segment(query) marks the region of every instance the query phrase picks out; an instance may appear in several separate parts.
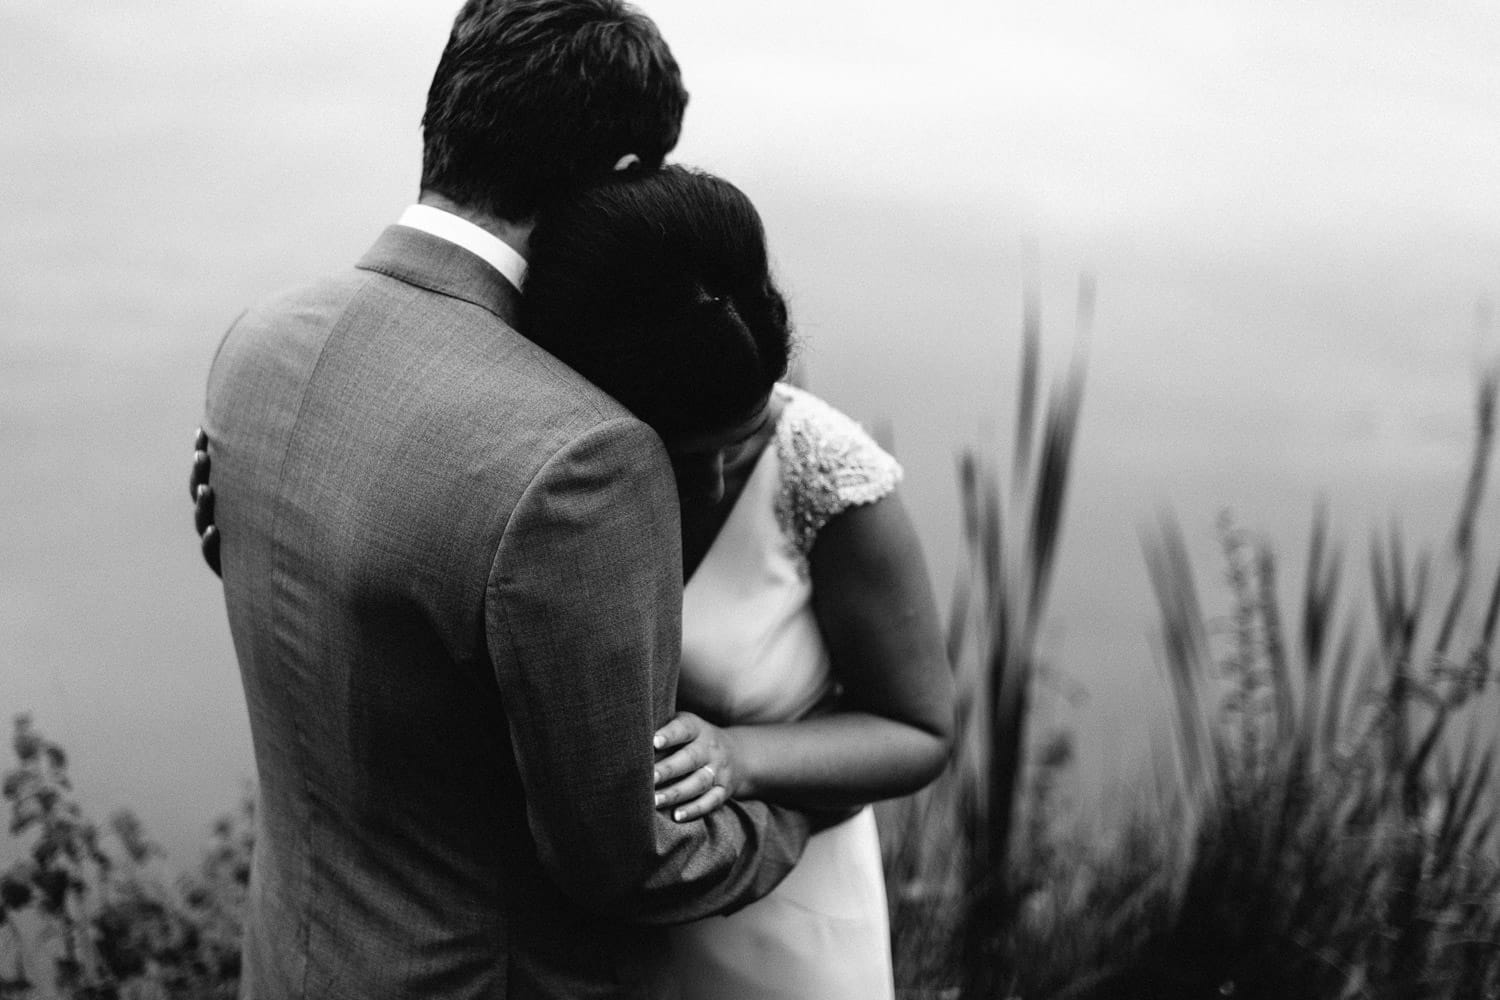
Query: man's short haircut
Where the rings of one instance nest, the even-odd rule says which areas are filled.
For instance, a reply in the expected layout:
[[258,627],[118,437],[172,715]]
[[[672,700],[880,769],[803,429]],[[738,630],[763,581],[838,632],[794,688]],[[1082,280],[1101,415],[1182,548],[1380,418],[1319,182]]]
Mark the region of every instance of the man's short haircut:
[[457,17],[432,82],[423,119],[424,146],[422,188],[446,196],[461,205],[512,221],[528,220],[549,201],[607,173],[623,155],[635,153],[647,167],[658,166],[676,144],[688,98],[676,62],[653,22],[623,0],[468,0]]

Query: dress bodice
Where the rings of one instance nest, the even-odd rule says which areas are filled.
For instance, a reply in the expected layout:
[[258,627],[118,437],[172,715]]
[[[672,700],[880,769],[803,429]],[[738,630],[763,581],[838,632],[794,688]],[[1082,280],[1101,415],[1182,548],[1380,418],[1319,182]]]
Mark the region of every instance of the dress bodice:
[[684,589],[682,668],[679,685],[679,703],[720,724],[784,721],[800,717],[815,705],[833,685],[828,656],[812,608],[809,560],[818,531],[834,516],[853,505],[874,502],[889,493],[900,479],[901,468],[857,423],[814,396],[791,386],[779,385],[775,390],[782,404],[774,436],[762,452],[722,528]]
[[[843,509],[885,497],[900,479],[900,467],[853,421],[806,392],[778,385],[781,407],[775,434],[760,455],[722,528],[684,589],[683,645],[678,702],[721,725],[795,720],[816,705],[833,684],[828,655],[813,610],[810,559],[819,530]],[[670,936],[682,1000],[784,1000],[791,997],[817,997],[821,1000],[895,1000],[880,847],[872,811],[866,808],[849,820],[812,836],[798,865],[772,893],[734,913],[672,928]]]

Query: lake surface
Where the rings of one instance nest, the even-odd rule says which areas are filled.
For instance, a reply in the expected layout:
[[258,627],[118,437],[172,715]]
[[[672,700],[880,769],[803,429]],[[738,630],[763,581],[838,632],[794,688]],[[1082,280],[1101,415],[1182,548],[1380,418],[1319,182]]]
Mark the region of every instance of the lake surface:
[[[1142,5],[1128,22],[1070,4],[1017,13],[975,1],[916,22],[893,6],[775,2],[716,12],[679,0],[644,4],[672,41],[694,96],[679,157],[735,179],[761,207],[801,334],[809,387],[893,438],[941,593],[959,569],[955,453],[971,443],[1008,462],[1024,275],[1033,274],[1041,295],[1047,370],[1060,373],[1073,349],[1073,299],[1081,273],[1098,281],[1098,308],[1067,528],[1044,643],[1043,721],[1078,734],[1081,790],[1129,787],[1166,736],[1140,530],[1166,504],[1180,516],[1212,607],[1225,608],[1214,526],[1221,509],[1269,535],[1287,558],[1286,595],[1293,598],[1314,504],[1324,497],[1348,547],[1360,602],[1367,532],[1396,516],[1410,536],[1442,547],[1469,458],[1475,374],[1500,343],[1485,304],[1500,295],[1500,17],[1480,4],[1437,5],[1400,19],[1344,4],[1270,18],[1253,6]],[[222,330],[251,299],[351,262],[415,194],[422,94],[447,31],[448,12],[389,4],[193,4],[134,0],[88,9],[12,0],[0,13],[0,714],[32,710],[43,730],[72,750],[79,793],[98,815],[129,803],[176,857],[188,858],[252,773],[244,709],[217,583],[198,558],[184,480],[207,367]],[[1488,568],[1495,565],[1494,499],[1481,522]]]

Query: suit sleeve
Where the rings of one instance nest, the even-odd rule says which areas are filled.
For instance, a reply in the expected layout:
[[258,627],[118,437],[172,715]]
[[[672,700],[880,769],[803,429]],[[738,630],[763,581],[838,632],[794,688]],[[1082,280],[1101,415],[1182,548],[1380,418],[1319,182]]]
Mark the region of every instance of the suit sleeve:
[[653,733],[673,711],[680,648],[681,566],[677,500],[666,456],[653,432],[635,420],[618,419],[600,425],[556,452],[529,484],[506,529],[489,579],[486,613],[488,639],[527,803],[529,825],[544,868],[581,906],[642,924],[682,922],[737,908],[769,892],[799,859],[810,828],[805,815],[763,803],[733,801],[698,822],[678,824],[653,808]]

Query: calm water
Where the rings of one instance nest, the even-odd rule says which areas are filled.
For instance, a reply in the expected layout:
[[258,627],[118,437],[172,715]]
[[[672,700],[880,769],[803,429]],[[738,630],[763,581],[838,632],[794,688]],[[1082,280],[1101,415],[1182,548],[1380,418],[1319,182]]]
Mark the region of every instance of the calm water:
[[[1042,699],[1048,719],[1080,734],[1084,790],[1134,781],[1153,742],[1165,739],[1139,530],[1164,503],[1182,516],[1205,584],[1217,582],[1213,521],[1222,508],[1270,534],[1298,566],[1314,501],[1325,495],[1354,553],[1394,513],[1411,533],[1441,543],[1468,455],[1474,370],[1498,343],[1475,306],[1500,294],[1500,76],[1492,65],[1500,21],[1477,4],[1391,21],[1351,6],[1266,22],[1247,4],[1206,15],[1189,6],[1145,5],[1129,23],[1082,19],[1083,7],[1004,13],[976,0],[916,25],[872,4],[821,4],[817,21],[790,0],[714,15],[684,0],[645,4],[673,42],[695,96],[680,157],[731,176],[761,205],[800,328],[810,386],[862,419],[891,428],[940,591],[956,573],[954,457],[960,445],[1008,442],[1023,272],[1040,276],[1048,363],[1059,371],[1071,348],[1073,291],[1080,272],[1097,275],[1099,303],[1072,503],[1045,646],[1054,677]],[[251,298],[352,261],[414,193],[421,94],[446,32],[447,11],[329,2],[315,19],[295,5],[116,2],[105,10],[12,0],[0,14],[0,604],[0,714],[32,709],[45,731],[73,750],[78,787],[96,812],[131,803],[175,855],[187,856],[251,774],[245,717],[217,584],[197,558],[184,483],[207,365],[221,330]]]

